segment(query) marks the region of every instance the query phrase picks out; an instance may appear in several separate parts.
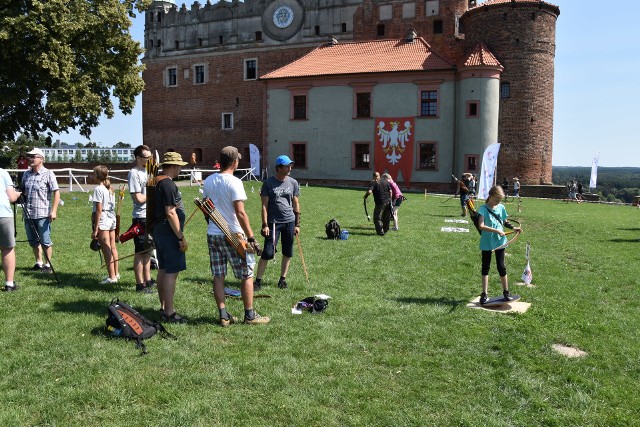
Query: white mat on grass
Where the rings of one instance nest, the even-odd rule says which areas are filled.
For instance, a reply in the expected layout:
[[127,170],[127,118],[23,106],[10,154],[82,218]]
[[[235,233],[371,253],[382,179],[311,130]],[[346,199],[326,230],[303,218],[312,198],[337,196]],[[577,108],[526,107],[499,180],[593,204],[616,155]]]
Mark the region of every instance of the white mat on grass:
[[479,303],[480,297],[478,296],[467,304],[467,308],[477,309],[494,312],[509,313],[524,313],[528,310],[531,305],[531,303],[522,302],[521,300],[504,304],[500,306],[487,307],[483,306]]
[[442,227],[441,230],[441,232],[449,232],[464,233],[468,233],[469,231],[470,230],[466,228],[450,227]]

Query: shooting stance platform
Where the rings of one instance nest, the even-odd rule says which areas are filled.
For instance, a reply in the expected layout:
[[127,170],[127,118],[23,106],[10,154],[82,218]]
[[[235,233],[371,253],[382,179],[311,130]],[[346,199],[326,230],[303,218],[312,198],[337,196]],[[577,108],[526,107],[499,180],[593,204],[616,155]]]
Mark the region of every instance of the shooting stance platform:
[[479,302],[481,296],[478,296],[468,303],[467,306],[469,308],[495,312],[510,313],[525,313],[531,305],[530,303],[522,302],[519,295],[513,295],[511,301],[505,301],[502,296],[497,296],[489,299],[487,303],[482,305]]

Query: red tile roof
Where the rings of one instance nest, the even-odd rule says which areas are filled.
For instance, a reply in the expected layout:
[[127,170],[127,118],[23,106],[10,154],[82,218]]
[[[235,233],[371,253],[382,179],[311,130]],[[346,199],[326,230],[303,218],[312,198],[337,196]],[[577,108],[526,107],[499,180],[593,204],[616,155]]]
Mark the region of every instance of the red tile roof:
[[381,40],[362,42],[339,43],[334,45],[326,44],[317,48],[301,58],[283,67],[262,76],[261,79],[270,79],[350,74],[377,73],[405,71],[452,70],[453,64],[433,52],[427,42],[418,36],[411,44],[404,39]]
[[466,67],[481,66],[488,66],[503,67],[500,63],[490,51],[483,43],[478,43],[473,50],[466,57],[462,65]]
[[[480,7],[482,6],[500,4],[510,3],[513,1],[511,0],[487,0],[482,3],[478,3],[476,7]],[[540,0],[512,0],[518,3],[544,3],[549,4],[553,6],[555,6],[550,3]]]

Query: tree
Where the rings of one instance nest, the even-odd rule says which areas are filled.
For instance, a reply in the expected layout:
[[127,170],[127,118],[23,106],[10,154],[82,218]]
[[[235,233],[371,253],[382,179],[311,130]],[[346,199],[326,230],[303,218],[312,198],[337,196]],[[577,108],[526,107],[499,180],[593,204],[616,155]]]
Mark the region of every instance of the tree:
[[114,148],[131,148],[131,144],[126,143],[119,141],[121,142],[116,143],[113,147]]
[[141,74],[143,67],[137,60],[143,49],[130,35],[131,17],[135,17],[135,10],[142,12],[151,0],[3,0],[0,9],[0,118],[0,140],[12,140],[17,133],[24,132],[35,135],[46,131],[49,135],[75,129],[88,139],[92,128],[98,125],[101,113],[111,119],[115,113],[111,95],[118,99],[119,109],[124,114],[130,114],[135,104],[135,97],[144,89]]

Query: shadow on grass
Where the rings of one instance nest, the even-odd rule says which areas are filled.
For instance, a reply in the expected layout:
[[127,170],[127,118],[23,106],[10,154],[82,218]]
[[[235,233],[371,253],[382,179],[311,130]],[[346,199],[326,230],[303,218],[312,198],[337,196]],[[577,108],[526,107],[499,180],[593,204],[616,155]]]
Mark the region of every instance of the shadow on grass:
[[[107,298],[103,301],[97,301],[85,299],[79,299],[74,301],[60,302],[55,302],[53,305],[54,310],[57,311],[69,313],[80,313],[104,316],[106,320],[109,303],[111,303],[111,299]],[[135,305],[132,305],[132,308],[151,321],[161,321],[159,312],[153,308],[146,308]],[[119,300],[126,302],[122,299]]]
[[102,284],[97,281],[94,274],[69,273],[56,271],[57,283],[53,274],[45,274],[37,272],[29,272],[31,276],[43,285],[47,286],[65,288],[70,287],[87,291],[114,292],[122,292],[135,290],[135,286],[131,283]]
[[461,305],[466,305],[468,301],[463,299],[459,300],[454,300],[450,298],[445,297],[435,298],[429,298],[407,297],[400,298],[395,298],[396,302],[407,304],[418,304],[441,305],[451,306],[450,313],[457,309]]
[[639,243],[640,241],[640,239],[636,237],[637,238],[624,239],[620,238],[612,239],[608,240],[611,242],[618,243]]
[[634,227],[636,228],[618,228],[618,230],[623,231],[629,231],[636,232],[640,231],[640,228],[638,227]]

